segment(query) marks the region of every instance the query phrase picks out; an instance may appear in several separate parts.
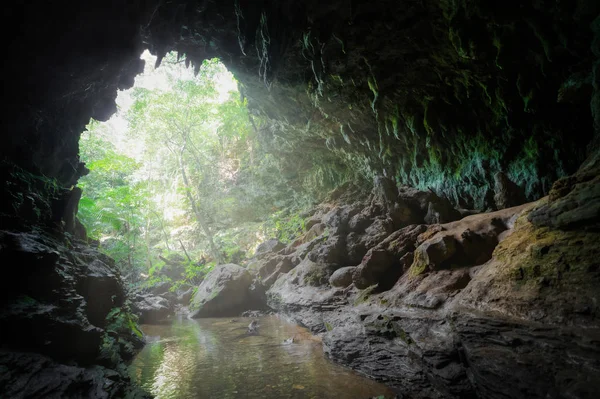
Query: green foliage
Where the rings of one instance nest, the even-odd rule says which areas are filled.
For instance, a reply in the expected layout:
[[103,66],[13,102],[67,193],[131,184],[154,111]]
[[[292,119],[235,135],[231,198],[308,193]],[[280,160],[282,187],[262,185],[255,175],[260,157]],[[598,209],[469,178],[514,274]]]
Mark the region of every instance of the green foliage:
[[106,325],[100,349],[100,356],[111,365],[116,365],[121,364],[124,358],[130,358],[135,352],[135,342],[141,342],[143,335],[137,323],[137,317],[131,313],[128,303],[121,307],[112,308],[106,317]]
[[353,304],[356,306],[366,302],[376,291],[378,287],[378,283],[368,287],[363,290],[360,291],[360,292],[354,300]]
[[271,215],[263,225],[264,236],[277,238],[280,241],[285,244],[292,242],[304,232],[305,226],[305,220],[300,216],[300,212],[291,212],[288,210],[282,210]]
[[[121,109],[117,115],[129,125],[124,133],[114,130],[114,125],[91,121],[80,142],[80,156],[92,173],[81,180],[83,195],[79,208],[79,218],[88,230],[88,236],[100,242],[100,248],[115,259],[130,283],[148,287],[168,281],[174,291],[189,286],[196,286],[216,263],[242,263],[258,243],[270,236],[288,243],[304,232],[304,222],[298,214],[315,203],[315,198],[330,190],[340,181],[354,180],[354,176],[341,173],[345,168],[332,168],[304,157],[293,159],[281,155],[280,149],[296,144],[265,140],[266,129],[273,127],[248,114],[247,101],[236,92],[222,93],[216,84],[228,71],[216,60],[205,61],[195,77],[178,62],[176,55],[170,54],[164,58],[162,68],[151,73],[161,73],[167,84],[154,87],[135,87],[130,94],[132,106]],[[176,270],[162,260],[176,253],[183,259]]]
[[62,187],[56,179],[52,178],[26,170],[16,165],[3,160],[0,164],[0,168],[8,178],[4,181],[4,188],[1,197],[3,202],[10,206],[2,211],[2,215],[12,214],[11,216],[19,218],[23,223],[32,222],[36,224],[42,224],[54,221],[53,206],[55,202],[60,201],[64,194],[68,193],[71,187]]

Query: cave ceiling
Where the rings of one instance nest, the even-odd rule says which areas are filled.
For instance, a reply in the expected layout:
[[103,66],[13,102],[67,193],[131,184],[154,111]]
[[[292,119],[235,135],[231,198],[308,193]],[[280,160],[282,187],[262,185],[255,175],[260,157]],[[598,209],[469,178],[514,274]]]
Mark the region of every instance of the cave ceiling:
[[115,110],[116,90],[130,87],[144,66],[138,55],[147,48],[160,58],[170,51],[185,53],[188,61],[197,68],[204,59],[218,57],[235,74],[253,115],[265,122],[260,129],[265,142],[293,167],[309,162],[321,162],[352,171],[366,179],[382,174],[404,183],[437,191],[461,206],[484,208],[490,205],[495,174],[501,171],[524,189],[529,200],[545,195],[555,179],[574,172],[585,159],[597,112],[590,104],[593,88],[593,23],[599,17],[600,3],[593,1],[514,1],[496,2],[469,0],[293,1],[189,1],[105,1],[26,4],[11,4],[4,17],[17,23],[4,34],[10,37],[4,65],[6,78],[3,159],[57,179],[66,185],[73,184],[85,170],[78,160],[78,137],[91,117],[105,121]]

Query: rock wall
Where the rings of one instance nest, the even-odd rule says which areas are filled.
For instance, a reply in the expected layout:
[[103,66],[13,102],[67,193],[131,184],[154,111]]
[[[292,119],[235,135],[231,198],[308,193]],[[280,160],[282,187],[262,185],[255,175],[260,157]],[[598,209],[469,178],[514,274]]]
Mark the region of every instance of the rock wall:
[[593,22],[600,10],[596,1],[584,0],[568,3],[511,1],[500,6],[483,1],[358,1],[336,0],[323,4],[317,1],[178,1],[170,2],[72,2],[34,7],[11,4],[6,14],[21,27],[7,49],[5,103],[4,131],[11,137],[0,150],[2,159],[39,175],[57,179],[61,186],[70,187],[86,170],[78,161],[77,139],[91,116],[103,121],[114,111],[116,90],[130,87],[143,65],[137,56],[147,47],[161,58],[170,49],[185,53],[187,61],[197,67],[206,58],[219,57],[236,76],[254,114],[264,121],[258,133],[275,154],[288,161],[290,175],[325,163],[336,178],[371,178],[381,174],[421,189],[432,189],[463,207],[482,209],[494,208],[494,177],[499,171],[520,187],[528,201],[546,195],[555,179],[574,173],[586,157],[585,148],[592,138],[591,126],[597,118],[596,71]]
[[[351,204],[337,203],[323,205],[313,218],[325,224],[324,233],[314,238],[308,233],[298,242],[270,255],[264,255],[255,268],[258,272],[269,267],[272,259],[288,259],[297,266],[279,276],[273,284],[266,279],[268,304],[323,336],[324,350],[332,359],[397,388],[400,393],[411,398],[504,398],[593,397],[600,389],[598,374],[600,351],[597,339],[600,333],[599,308],[600,250],[595,243],[600,237],[597,224],[600,213],[600,197],[587,196],[585,201],[569,201],[570,207],[565,210],[554,194],[539,201],[490,213],[476,214],[445,223],[426,224],[423,213],[435,200],[430,193],[404,189],[397,192],[397,199],[382,206],[382,194],[375,192],[369,201]],[[573,176],[581,182],[571,192],[597,192],[600,182]],[[405,215],[390,230],[396,215]],[[551,192],[561,190],[560,180]],[[360,215],[377,215],[365,220]]]
[[45,397],[68,398],[84,397],[97,398],[125,397],[129,395],[144,396],[131,387],[124,362],[130,359],[143,344],[142,334],[138,329],[135,317],[130,313],[122,281],[114,261],[82,242],[65,238],[62,234],[51,235],[42,231],[14,233],[0,230],[0,263],[4,268],[4,275],[0,282],[0,323],[2,327],[0,331],[0,391],[3,396],[14,398]]

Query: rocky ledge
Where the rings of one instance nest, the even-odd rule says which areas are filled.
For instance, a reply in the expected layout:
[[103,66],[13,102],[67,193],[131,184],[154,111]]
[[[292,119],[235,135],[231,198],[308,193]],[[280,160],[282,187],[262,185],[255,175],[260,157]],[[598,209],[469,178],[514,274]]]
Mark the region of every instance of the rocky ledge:
[[[348,191],[345,196],[334,198],[316,208],[307,223],[305,235],[286,247],[273,242],[264,246],[248,267],[265,290],[269,305],[323,336],[324,350],[332,359],[397,388],[400,393],[411,398],[525,398],[594,397],[600,389],[600,325],[598,318],[600,267],[599,233],[597,227],[599,211],[597,172],[557,182],[550,196],[536,202],[487,213],[453,209],[448,202],[432,193],[403,187],[399,189],[390,181],[379,178],[370,197],[359,201]],[[588,200],[571,201],[571,196]],[[498,203],[510,204],[509,198]]]
[[0,391],[8,398],[109,398],[142,397],[146,395],[130,385],[125,364],[143,344],[142,335],[137,326],[136,319],[130,312],[121,277],[112,259],[77,239],[68,239],[60,232],[54,235],[38,230],[26,231],[0,231],[0,264],[6,266],[8,272],[0,282],[0,300],[2,304],[0,314]]

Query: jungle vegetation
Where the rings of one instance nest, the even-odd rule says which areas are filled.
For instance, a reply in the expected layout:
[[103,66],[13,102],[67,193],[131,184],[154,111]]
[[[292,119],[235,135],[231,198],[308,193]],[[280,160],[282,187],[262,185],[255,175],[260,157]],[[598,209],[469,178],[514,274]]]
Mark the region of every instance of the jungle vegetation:
[[[300,233],[303,227],[302,212],[316,203],[321,195],[332,188],[332,181],[323,178],[323,169],[312,168],[300,178],[283,172],[282,159],[263,143],[264,131],[269,129],[268,123],[249,113],[246,99],[241,96],[234,78],[217,59],[205,61],[197,74],[185,65],[185,57],[171,52],[157,69],[148,53],[145,70],[131,90],[119,93],[117,113],[106,123],[91,120],[80,140],[80,157],[91,172],[78,183],[83,190],[78,216],[86,228],[89,239],[97,241],[99,248],[115,259],[126,279],[133,285],[151,285],[170,279],[176,287],[196,284],[212,266],[222,263],[243,263],[259,243],[272,236],[287,243]],[[173,273],[166,273],[172,259],[181,261],[186,269]]]

